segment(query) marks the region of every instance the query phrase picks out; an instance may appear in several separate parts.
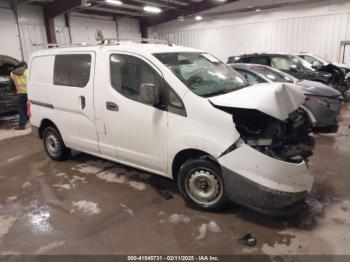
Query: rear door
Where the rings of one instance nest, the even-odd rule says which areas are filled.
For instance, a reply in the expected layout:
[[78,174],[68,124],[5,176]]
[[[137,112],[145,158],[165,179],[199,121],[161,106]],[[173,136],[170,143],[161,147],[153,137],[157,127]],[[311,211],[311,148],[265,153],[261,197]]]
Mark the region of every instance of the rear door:
[[68,53],[56,55],[54,63],[53,86],[51,94],[51,101],[53,102],[55,121],[58,124],[60,131],[67,146],[89,153],[99,153],[97,133],[95,123],[93,99],[94,81],[95,52],[78,52],[76,53]]

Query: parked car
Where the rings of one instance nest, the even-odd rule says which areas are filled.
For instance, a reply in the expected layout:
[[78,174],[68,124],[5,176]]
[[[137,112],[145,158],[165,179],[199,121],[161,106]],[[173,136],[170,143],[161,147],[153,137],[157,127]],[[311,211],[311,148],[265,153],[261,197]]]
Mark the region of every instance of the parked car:
[[298,53],[297,56],[298,56],[314,66],[325,66],[329,64],[332,64],[344,70],[345,74],[350,73],[350,66],[346,64],[343,64],[331,62],[327,61],[316,55],[311,53],[301,52],[303,53]]
[[242,63],[259,64],[269,66],[294,76],[299,79],[315,81],[327,84],[333,87],[339,91],[343,93],[346,91],[345,77],[342,72],[342,71],[333,66],[329,66],[320,68],[313,68],[311,64],[306,61],[295,55],[286,54],[278,53],[256,53],[254,54],[246,54],[239,56],[229,58],[228,64],[235,63]]
[[237,71],[251,84],[280,82],[287,83],[296,83],[301,87],[306,99],[304,106],[312,112],[316,119],[316,124],[313,132],[323,132],[327,133],[332,132],[337,132],[338,126],[337,117],[341,109],[343,98],[342,94],[338,91],[322,83],[308,80],[299,80],[294,77],[276,69],[266,66],[254,64],[231,64],[230,66]]
[[[334,75],[336,76],[333,80],[334,84],[338,83],[342,83],[342,84],[345,88],[342,92],[349,90],[350,86],[350,66],[345,64],[333,63],[325,60],[311,53],[300,53],[296,55],[298,56],[306,61],[312,65],[315,69],[322,70],[326,70],[330,72]],[[340,80],[345,79],[344,83]]]
[[16,91],[14,86],[10,78],[10,72],[13,71],[19,62],[19,61],[11,57],[0,55],[0,117],[10,116],[17,114],[17,102]]
[[305,98],[301,91],[287,83],[262,84],[249,87],[247,81],[231,68],[213,56],[195,49],[169,45],[128,43],[108,44],[105,40],[103,45],[65,48],[52,48],[33,53],[29,65],[29,96],[31,107],[31,122],[33,129],[43,141],[47,155],[54,160],[65,160],[70,148],[176,180],[182,197],[191,206],[205,210],[216,210],[222,208],[229,200],[266,213],[283,214],[297,210],[312,188],[313,178],[309,173],[306,162],[314,147],[314,140],[309,134],[311,130],[311,114],[302,108]]

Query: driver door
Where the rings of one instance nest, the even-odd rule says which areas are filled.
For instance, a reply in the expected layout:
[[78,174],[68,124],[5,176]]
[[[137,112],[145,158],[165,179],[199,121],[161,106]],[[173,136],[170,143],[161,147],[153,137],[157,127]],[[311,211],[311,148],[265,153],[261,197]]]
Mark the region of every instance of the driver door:
[[110,85],[104,97],[104,120],[106,131],[106,135],[105,139],[100,140],[101,146],[101,151],[104,148],[114,149],[119,162],[142,168],[159,173],[165,173],[167,164],[167,112],[161,106],[157,107],[146,104],[141,94],[140,90],[141,86],[146,84],[156,86],[163,91],[163,78],[158,69],[152,66],[144,59],[138,56],[114,53],[110,55]]

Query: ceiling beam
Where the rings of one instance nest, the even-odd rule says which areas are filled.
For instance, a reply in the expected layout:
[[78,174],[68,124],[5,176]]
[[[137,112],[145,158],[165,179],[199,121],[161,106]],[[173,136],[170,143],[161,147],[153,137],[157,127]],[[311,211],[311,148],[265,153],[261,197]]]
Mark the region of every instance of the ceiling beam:
[[194,2],[188,5],[185,9],[186,10],[168,10],[157,16],[147,18],[146,22],[148,26],[152,26],[167,22],[173,20],[177,19],[180,16],[186,16],[191,15],[202,12],[206,10],[220,6],[222,6],[229,3],[239,1],[237,0],[227,0],[224,2],[220,2],[216,0],[204,0],[200,2]]
[[[143,16],[143,13],[135,11],[129,11],[121,9],[118,8],[118,9],[107,8],[98,6],[94,6],[84,9],[84,13],[86,11],[88,12],[89,10],[94,11],[101,12],[105,15],[110,14],[108,15],[117,14],[137,17],[138,16]],[[82,12],[81,10],[80,12]]]
[[102,7],[106,9],[116,10],[119,9],[127,9],[131,11],[135,10],[139,11],[143,11],[143,7],[141,6],[134,5],[125,3],[125,1],[123,1],[123,5],[119,6],[121,7],[118,6],[106,4],[102,4],[95,6],[98,7]]
[[143,4],[142,6],[147,5],[151,5],[159,7],[170,8],[177,8],[180,6],[172,2],[165,2],[157,0],[131,0],[129,1]]
[[81,7],[83,2],[82,0],[56,0],[52,2],[43,3],[45,4],[43,5],[46,11],[48,16],[51,18],[53,18],[71,11],[76,8]]

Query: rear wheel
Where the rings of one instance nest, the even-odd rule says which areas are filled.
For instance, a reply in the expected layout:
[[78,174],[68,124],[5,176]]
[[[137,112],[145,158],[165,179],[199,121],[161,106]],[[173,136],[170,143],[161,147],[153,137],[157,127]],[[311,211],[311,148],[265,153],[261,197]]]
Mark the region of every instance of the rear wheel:
[[181,168],[178,177],[178,185],[181,194],[185,201],[194,208],[210,211],[214,211],[222,209],[228,203],[224,187],[224,183],[220,168],[216,164],[211,161],[203,159],[196,159],[186,162]]
[[58,131],[58,130],[53,127],[46,127],[43,133],[43,142],[45,150],[48,156],[52,159],[56,161],[61,161],[66,160],[70,153],[70,150],[65,146],[61,136]]

